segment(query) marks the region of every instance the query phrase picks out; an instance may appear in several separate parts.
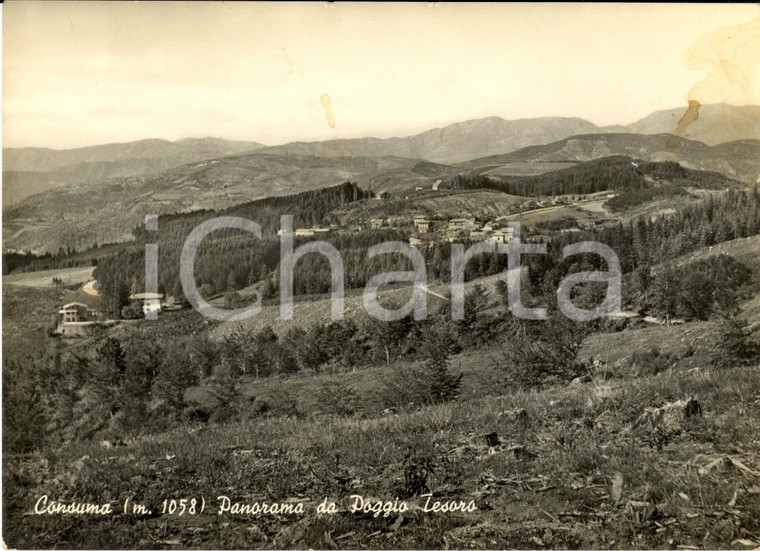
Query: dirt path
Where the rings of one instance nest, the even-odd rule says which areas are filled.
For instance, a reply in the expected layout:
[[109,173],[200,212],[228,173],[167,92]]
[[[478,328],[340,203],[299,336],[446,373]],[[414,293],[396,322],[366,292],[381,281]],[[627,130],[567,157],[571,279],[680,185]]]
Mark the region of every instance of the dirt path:
[[83,288],[82,286],[82,291],[89,295],[94,296],[99,296],[99,291],[93,286],[98,282],[95,280],[91,280],[84,284]]

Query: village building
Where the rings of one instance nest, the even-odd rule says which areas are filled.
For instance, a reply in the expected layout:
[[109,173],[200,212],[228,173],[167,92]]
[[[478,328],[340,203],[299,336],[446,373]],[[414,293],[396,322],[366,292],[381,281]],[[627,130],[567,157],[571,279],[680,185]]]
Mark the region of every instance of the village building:
[[160,293],[149,293],[144,293],[132,294],[128,299],[141,303],[143,313],[146,314],[153,312],[160,312],[162,309],[164,295]]
[[385,223],[385,220],[381,218],[375,218],[370,220],[370,225],[371,229],[379,229],[383,227]]
[[416,247],[417,246],[423,245],[424,241],[420,239],[415,237],[410,237],[409,240],[409,244]]
[[62,306],[57,312],[54,319],[55,329],[55,334],[61,335],[65,337],[86,337],[94,334],[100,327],[116,322],[103,321],[101,312],[81,302],[71,302]]
[[79,302],[73,302],[63,305],[58,312],[58,321],[63,324],[70,323],[75,323],[89,321],[93,316],[88,306]]
[[442,180],[436,180],[432,185],[432,190],[437,191],[438,191],[442,183]]
[[390,193],[387,191],[380,191],[375,194],[375,199],[385,200],[390,198]]
[[511,227],[505,227],[507,228],[502,228],[493,232],[487,240],[489,242],[499,244],[505,244],[510,242],[514,238],[514,234],[515,228]]
[[[299,237],[308,237],[316,235],[322,235],[327,234],[333,231],[333,227],[313,227],[311,228],[298,228],[293,232],[294,236]],[[281,229],[277,231],[277,236],[282,236],[285,232]]]
[[427,217],[423,216],[415,216],[413,220],[414,220],[414,224],[416,229],[419,233],[428,233],[430,230],[430,221]]

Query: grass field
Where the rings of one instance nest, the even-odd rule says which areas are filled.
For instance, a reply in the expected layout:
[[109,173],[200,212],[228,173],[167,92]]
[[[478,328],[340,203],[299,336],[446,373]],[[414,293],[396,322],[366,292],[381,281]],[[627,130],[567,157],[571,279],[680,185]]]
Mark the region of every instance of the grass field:
[[472,216],[489,217],[502,216],[511,212],[527,199],[494,191],[469,191],[464,193],[450,194],[438,197],[427,194],[422,198],[414,201],[417,205],[427,208],[441,216]]
[[55,284],[52,283],[53,278],[61,278],[63,285],[69,285],[83,283],[87,282],[91,277],[95,267],[80,267],[78,268],[65,268],[24,273],[12,274],[2,278],[4,284],[28,287],[51,287]]
[[[59,500],[111,503],[118,509],[125,495],[152,508],[152,515],[117,514],[95,519],[30,514],[21,522],[6,523],[5,542],[12,547],[108,547],[161,548],[192,547],[237,548],[545,548],[744,548],[756,546],[760,517],[760,424],[760,369],[674,371],[654,377],[530,393],[508,392],[410,412],[362,418],[331,417],[254,419],[207,429],[184,429],[130,442],[123,448],[105,449],[95,443],[44,456],[9,459],[4,485],[19,489],[5,500],[14,519],[31,510],[38,496],[47,494]],[[704,413],[669,432],[635,424],[644,409],[691,396],[697,397]],[[219,495],[246,502],[303,502],[304,514],[247,516],[219,515]],[[351,511],[352,494],[382,500],[406,499],[410,510],[385,516]],[[160,514],[164,498],[203,498],[208,509],[201,516]],[[415,493],[432,493],[435,500],[474,501],[476,511],[447,513],[424,511],[425,498]],[[318,515],[314,509],[325,497],[337,503],[335,514]],[[484,436],[495,431],[501,443],[491,447]]]
[[525,162],[519,163],[507,163],[491,169],[483,173],[489,176],[534,176],[575,166],[576,163],[563,163],[559,162],[555,163]]

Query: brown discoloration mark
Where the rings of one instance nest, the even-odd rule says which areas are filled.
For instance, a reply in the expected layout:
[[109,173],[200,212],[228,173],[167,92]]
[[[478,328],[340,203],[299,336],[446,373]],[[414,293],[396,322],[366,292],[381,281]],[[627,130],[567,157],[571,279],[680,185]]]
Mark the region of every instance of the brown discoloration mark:
[[753,86],[759,76],[760,62],[760,17],[743,24],[723,26],[702,37],[691,45],[685,56],[685,64],[688,69],[704,73],[704,78],[695,83],[687,93],[688,107],[673,132],[666,142],[666,149],[676,149],[686,137],[689,126],[699,118],[699,109],[702,104],[724,103],[734,105],[752,105],[760,103],[757,86]]
[[335,124],[333,110],[331,104],[331,100],[329,95],[326,93],[321,96],[321,102],[325,110],[326,115],[330,128],[335,128]]
[[755,85],[760,74],[760,16],[746,23],[721,27],[693,43],[686,54],[685,63],[689,70],[704,72],[704,78],[694,84],[687,94],[687,100],[698,100],[701,104],[714,103],[726,103],[736,105],[752,105],[760,102],[759,91]]
[[666,149],[674,149],[678,147],[687,134],[687,130],[690,125],[699,118],[699,109],[701,105],[699,101],[695,100],[689,100],[689,104],[687,110],[678,122],[676,129],[666,142]]

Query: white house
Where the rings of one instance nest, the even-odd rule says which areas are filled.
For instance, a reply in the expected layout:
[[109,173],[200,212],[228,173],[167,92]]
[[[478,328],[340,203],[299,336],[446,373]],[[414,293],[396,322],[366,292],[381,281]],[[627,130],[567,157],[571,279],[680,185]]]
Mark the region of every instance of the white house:
[[507,227],[494,231],[490,237],[488,237],[487,241],[492,243],[503,244],[509,243],[514,237],[514,233],[515,229],[512,227]]
[[413,221],[416,228],[418,232],[423,233],[427,233],[430,228],[430,221],[427,217],[423,216],[414,216]]
[[64,324],[69,323],[74,323],[86,321],[90,320],[90,310],[88,306],[79,302],[73,302],[63,305],[58,312],[59,316],[59,322]]
[[130,300],[140,301],[142,305],[143,314],[147,314],[151,312],[160,312],[162,308],[163,294],[159,293],[140,293],[129,296]]

